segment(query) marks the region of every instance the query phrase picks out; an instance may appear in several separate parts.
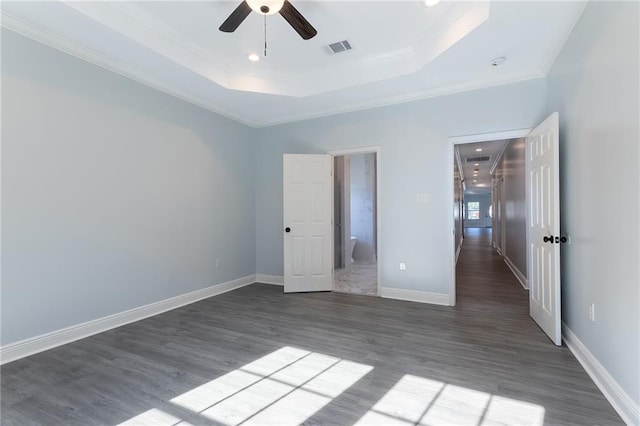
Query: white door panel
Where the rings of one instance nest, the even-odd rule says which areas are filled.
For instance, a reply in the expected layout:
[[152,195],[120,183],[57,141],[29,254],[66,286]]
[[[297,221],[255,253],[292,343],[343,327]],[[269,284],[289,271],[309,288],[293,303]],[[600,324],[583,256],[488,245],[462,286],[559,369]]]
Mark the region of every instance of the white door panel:
[[283,207],[284,241],[284,292],[332,291],[332,243],[331,238],[332,226],[331,222],[332,210],[331,196],[332,174],[332,158],[328,155],[313,155],[285,154],[283,160],[284,203]]
[[528,214],[529,238],[528,262],[530,293],[530,315],[557,346],[561,345],[560,264],[559,143],[559,126],[558,113],[554,113],[527,136],[526,150],[527,160],[527,190],[529,210]]

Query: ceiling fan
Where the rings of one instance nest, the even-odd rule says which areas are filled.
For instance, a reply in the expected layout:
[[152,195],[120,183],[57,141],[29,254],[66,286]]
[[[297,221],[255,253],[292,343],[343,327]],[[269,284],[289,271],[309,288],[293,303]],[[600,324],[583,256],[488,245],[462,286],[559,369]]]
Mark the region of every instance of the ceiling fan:
[[235,9],[219,28],[220,31],[227,32],[234,32],[252,11],[254,11],[265,16],[279,13],[304,40],[310,39],[317,34],[316,30],[288,0],[243,0],[241,4]]

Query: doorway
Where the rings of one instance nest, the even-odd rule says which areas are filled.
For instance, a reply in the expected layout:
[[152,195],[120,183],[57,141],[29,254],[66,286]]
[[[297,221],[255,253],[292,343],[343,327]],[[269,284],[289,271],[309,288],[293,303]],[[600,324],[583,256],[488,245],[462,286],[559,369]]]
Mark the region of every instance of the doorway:
[[334,269],[333,290],[337,292],[373,296],[378,296],[380,287],[379,272],[379,172],[379,149],[364,148],[342,152],[332,152],[334,164],[333,194],[334,252]]
[[[496,181],[493,176],[499,160],[507,146],[509,140],[526,137],[532,129],[522,129],[518,130],[449,138],[452,162],[451,179],[451,196],[454,201],[454,212],[451,216],[451,227],[454,231],[454,237],[452,241],[451,285],[450,292],[452,302],[455,306],[456,294],[456,263],[464,240],[468,230],[472,229],[468,224],[469,208],[468,204],[469,198],[484,193],[490,197],[491,215],[487,209],[491,225],[490,232],[491,244],[495,243],[495,237],[502,238],[500,224],[497,229],[496,217],[502,214],[497,208],[498,195],[495,188]],[[478,205],[477,213],[472,213],[480,220],[482,214]]]
[[[449,138],[453,170],[450,171],[450,199],[456,202],[456,185],[462,185],[465,192],[468,186],[493,188],[492,210],[499,210],[492,215],[493,229],[498,216],[505,225],[498,227],[499,239],[492,236],[493,248],[500,248],[505,262],[524,287],[529,290],[529,315],[556,345],[561,345],[560,262],[560,244],[569,240],[560,232],[559,155],[559,117],[556,111],[533,130],[529,129]],[[490,162],[490,158],[482,158],[485,150],[481,143],[500,140],[508,141],[495,157],[490,171],[491,183],[483,182],[481,178],[475,179],[477,170],[472,168],[471,175],[462,168],[461,148],[473,148],[478,157],[466,157],[465,161],[478,165],[483,159]],[[456,270],[458,241],[452,238],[451,257],[452,278],[450,294],[452,305],[456,304]],[[521,250],[516,249],[513,255],[521,254],[523,267],[518,271],[514,262],[509,261],[504,252],[510,253],[509,239],[517,240]],[[509,193],[507,177],[522,174],[520,180],[524,188],[516,192],[520,199],[513,203],[513,192]],[[503,156],[506,149],[510,149],[514,155],[521,158],[517,173],[513,172],[516,165]],[[451,228],[456,236],[457,214],[450,214]],[[522,228],[521,236],[515,238],[511,228]],[[502,173],[495,173],[498,161],[502,161]],[[520,208],[514,208],[514,204],[519,204]],[[475,147],[469,144],[480,144]]]

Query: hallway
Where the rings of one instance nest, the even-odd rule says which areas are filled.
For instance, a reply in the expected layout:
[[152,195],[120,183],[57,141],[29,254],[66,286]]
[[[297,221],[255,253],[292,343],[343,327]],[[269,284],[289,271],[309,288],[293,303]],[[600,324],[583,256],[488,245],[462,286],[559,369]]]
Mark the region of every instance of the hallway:
[[464,241],[456,269],[457,305],[466,306],[478,305],[478,309],[494,308],[498,305],[502,315],[507,313],[515,319],[522,317],[529,320],[528,307],[528,294],[513,274],[502,258],[491,245],[492,228],[466,228]]
[[486,363],[490,358],[494,369],[492,374],[490,365],[483,366],[485,378],[493,376],[496,384],[501,391],[528,401],[537,401],[546,408],[545,423],[558,424],[623,424],[617,414],[566,346],[556,347],[529,316],[528,293],[516,278],[501,257],[491,245],[491,228],[466,228],[464,240],[456,268],[457,315],[456,322],[460,323],[468,342],[475,341]]

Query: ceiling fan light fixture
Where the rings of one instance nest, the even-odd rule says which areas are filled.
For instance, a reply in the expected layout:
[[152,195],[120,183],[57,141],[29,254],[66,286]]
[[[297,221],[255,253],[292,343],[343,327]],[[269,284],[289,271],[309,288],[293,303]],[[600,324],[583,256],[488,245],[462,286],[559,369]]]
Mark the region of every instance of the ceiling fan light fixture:
[[252,53],[248,55],[248,60],[254,62],[256,62],[260,60],[260,56],[259,55],[255,53]]
[[245,0],[252,10],[262,15],[272,15],[278,13],[282,8],[284,4],[284,0]]

